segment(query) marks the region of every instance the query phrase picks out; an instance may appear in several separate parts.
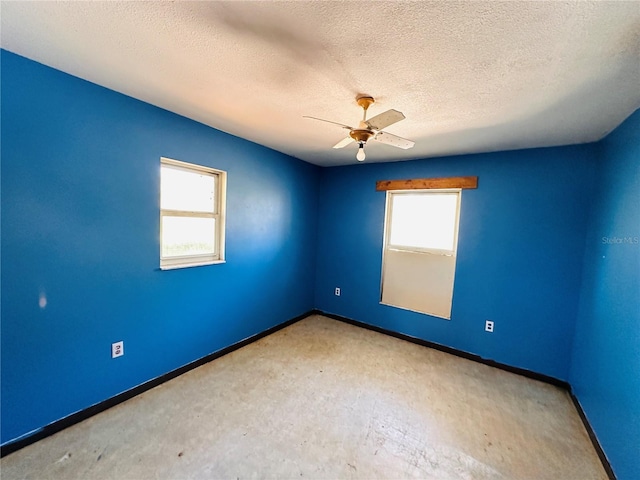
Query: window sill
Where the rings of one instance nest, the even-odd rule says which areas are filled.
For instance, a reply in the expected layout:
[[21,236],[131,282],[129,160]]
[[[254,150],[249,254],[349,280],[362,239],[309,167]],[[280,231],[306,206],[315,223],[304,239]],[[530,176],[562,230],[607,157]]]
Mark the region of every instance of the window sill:
[[160,270],[164,271],[165,270],[173,270],[187,268],[205,266],[210,265],[223,264],[227,262],[224,260],[212,260],[214,261],[197,262],[180,264],[172,265],[168,265],[160,266]]

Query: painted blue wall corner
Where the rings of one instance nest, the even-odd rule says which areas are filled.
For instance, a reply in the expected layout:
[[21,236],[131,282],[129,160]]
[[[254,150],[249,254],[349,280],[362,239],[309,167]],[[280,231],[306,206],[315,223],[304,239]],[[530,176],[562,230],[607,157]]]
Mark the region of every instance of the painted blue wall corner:
[[[1,206],[1,444],[315,308],[564,380],[569,380],[620,480],[640,478],[640,245],[633,239],[640,238],[640,112],[636,112],[607,138],[596,144],[321,169],[1,50]],[[463,192],[452,321],[447,321],[379,304],[385,194],[374,190],[377,179],[479,175],[479,189]],[[161,155],[228,171],[227,264],[159,272],[159,163]],[[110,343],[125,341],[125,357],[110,359]],[[495,334],[483,333],[485,319],[495,320]]]
[[570,383],[619,480],[634,480],[640,478],[640,109],[629,118],[617,129],[598,144],[600,156],[597,169],[597,187],[591,221],[586,240],[580,307],[573,349]]
[[[1,385],[2,444],[313,309],[316,230],[317,189],[319,168],[44,66],[3,50],[1,54],[2,83],[1,100],[1,150],[2,240]],[[161,155],[228,171],[226,264],[159,272],[159,168]],[[110,343],[124,340],[125,356],[114,360],[110,358]]]
[[[366,164],[327,169],[321,171],[316,293],[316,306],[321,310],[475,354],[503,363],[567,381],[578,302],[583,252],[595,163],[594,145],[578,146],[527,150],[379,164]],[[385,193],[375,191],[376,180],[461,176],[478,175],[478,190],[464,190],[462,196],[458,252],[452,314],[449,321],[379,304],[385,204]],[[483,332],[486,319],[496,322],[493,334]],[[335,286],[343,289],[340,298],[334,295]]]

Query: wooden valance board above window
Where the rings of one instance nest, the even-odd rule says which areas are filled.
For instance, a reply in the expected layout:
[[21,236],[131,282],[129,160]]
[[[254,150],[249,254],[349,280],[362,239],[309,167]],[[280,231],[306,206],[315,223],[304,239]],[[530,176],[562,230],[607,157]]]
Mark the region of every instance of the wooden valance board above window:
[[419,179],[395,180],[385,180],[376,182],[376,191],[402,190],[431,189],[476,189],[478,185],[478,176],[466,176],[464,177],[425,178]]

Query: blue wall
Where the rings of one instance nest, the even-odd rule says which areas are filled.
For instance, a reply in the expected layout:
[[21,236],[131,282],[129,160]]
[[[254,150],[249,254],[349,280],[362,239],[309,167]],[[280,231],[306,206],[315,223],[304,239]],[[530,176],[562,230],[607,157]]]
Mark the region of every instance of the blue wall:
[[[319,309],[479,355],[507,364],[567,380],[579,294],[583,252],[595,163],[594,145],[539,149],[382,164],[364,164],[322,170],[320,179],[319,228],[316,291],[316,305]],[[379,304],[382,255],[385,193],[375,191],[376,180],[459,176],[478,175],[479,189],[463,191],[459,232],[459,242],[452,314],[450,321]],[[483,332],[486,319],[496,321],[493,334]],[[341,297],[334,296],[334,287],[341,287]]]
[[[620,479],[639,478],[637,457],[640,446],[640,245],[633,243],[603,243],[602,237],[640,238],[640,112],[599,144],[320,169],[149,105],[2,51],[1,130],[1,290],[2,444],[307,311],[316,308],[490,358],[500,362],[570,381]],[[463,192],[455,289],[451,322],[379,304],[385,194],[374,190],[377,179],[479,175],[479,189]],[[159,160],[163,156],[228,170],[227,264],[159,272]],[[110,343],[125,341],[125,357],[110,359]],[[483,332],[485,319],[496,321],[494,334]],[[335,286],[343,289],[340,297],[333,296]]]
[[[1,289],[2,444],[314,308],[314,296],[318,168],[12,54],[2,50],[1,133],[2,256]],[[159,272],[159,164],[161,155],[228,171],[226,264]],[[124,339],[125,356],[114,360],[110,358],[110,343]],[[47,296],[46,308],[39,308],[40,295]]]
[[607,455],[619,480],[634,480],[640,478],[640,111],[636,111],[626,122],[598,145],[600,157],[597,170],[597,187],[584,260],[585,264],[579,314],[574,345],[570,381],[587,417]]

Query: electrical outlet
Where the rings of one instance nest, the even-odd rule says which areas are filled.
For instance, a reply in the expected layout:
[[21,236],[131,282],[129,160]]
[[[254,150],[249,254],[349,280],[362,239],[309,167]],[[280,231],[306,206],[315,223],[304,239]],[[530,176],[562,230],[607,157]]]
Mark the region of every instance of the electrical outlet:
[[341,294],[341,289],[338,287],[336,287],[335,290],[335,294],[336,296],[340,296]]
[[485,325],[485,331],[488,332],[493,333],[494,329],[494,322],[490,320],[486,320]]
[[124,348],[123,341],[118,341],[120,342],[112,343],[112,358],[116,358],[124,355]]

